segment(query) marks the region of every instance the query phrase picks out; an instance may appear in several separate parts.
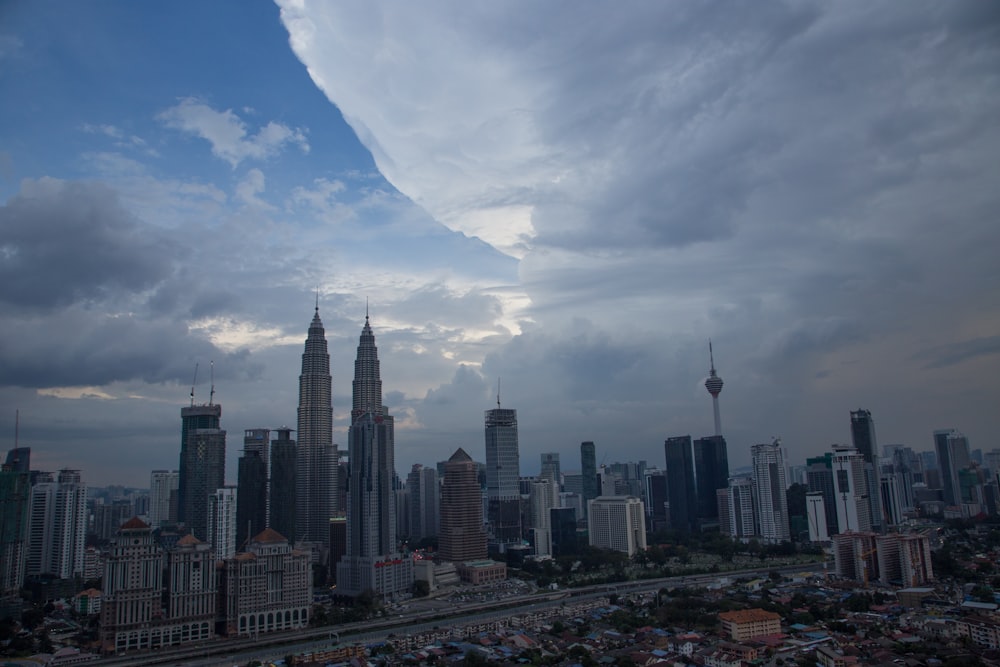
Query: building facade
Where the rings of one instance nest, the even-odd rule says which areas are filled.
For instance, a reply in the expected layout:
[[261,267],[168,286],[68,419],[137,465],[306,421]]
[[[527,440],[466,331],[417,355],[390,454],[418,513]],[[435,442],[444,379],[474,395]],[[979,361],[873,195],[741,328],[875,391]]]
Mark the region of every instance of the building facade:
[[25,572],[27,576],[50,574],[62,579],[83,576],[85,543],[88,519],[87,505],[87,489],[78,470],[63,469],[54,480],[49,474],[39,476],[31,490],[30,500],[28,546]]
[[293,545],[296,541],[296,518],[295,514],[297,498],[296,485],[297,453],[297,442],[290,437],[292,429],[283,427],[276,430],[276,437],[271,442],[269,491],[268,526],[287,538]]
[[517,413],[514,409],[498,408],[485,411],[485,441],[489,527],[491,539],[502,552],[507,545],[519,543],[521,539],[521,519],[519,481],[520,476]]
[[177,522],[178,493],[179,483],[179,471],[155,470],[151,472],[150,487],[150,504],[149,513],[150,525],[155,528]]
[[644,521],[644,507],[640,498],[629,496],[600,496],[589,503],[588,522],[590,546],[624,552],[629,556],[646,549],[646,537]]
[[329,521],[336,509],[337,481],[336,472],[338,456],[332,437],[333,409],[332,402],[330,361],[324,329],[317,307],[309,327],[301,362],[301,373],[299,379],[299,401],[297,417],[295,540],[318,545],[321,551],[329,547]]
[[665,442],[665,453],[670,527],[674,530],[685,532],[693,532],[697,530],[698,501],[695,483],[694,464],[692,453],[692,441],[689,435],[668,438]]
[[754,445],[751,450],[753,469],[754,493],[759,537],[764,541],[775,543],[790,540],[790,529],[787,505],[784,462],[779,439],[771,443]]
[[594,442],[590,441],[581,442],[581,494],[583,499],[583,503],[586,514],[589,502],[599,496],[598,490],[596,456],[596,447]]
[[441,493],[441,524],[439,538],[439,556],[444,561],[459,562],[484,560],[487,556],[487,536],[483,526],[481,504],[481,493],[476,464],[461,447],[449,459],[444,467],[444,478]]
[[717,490],[728,488],[729,470],[726,440],[720,435],[699,438],[693,442],[695,472],[697,495],[698,519],[701,524],[715,524],[719,522],[717,497]]
[[210,498],[216,490],[225,485],[225,466],[226,432],[220,429],[221,405],[210,403],[206,405],[192,405],[181,409],[182,425],[182,444],[180,458],[178,490],[179,497],[178,510],[178,520],[186,525],[197,538],[203,540],[209,540],[208,518]]

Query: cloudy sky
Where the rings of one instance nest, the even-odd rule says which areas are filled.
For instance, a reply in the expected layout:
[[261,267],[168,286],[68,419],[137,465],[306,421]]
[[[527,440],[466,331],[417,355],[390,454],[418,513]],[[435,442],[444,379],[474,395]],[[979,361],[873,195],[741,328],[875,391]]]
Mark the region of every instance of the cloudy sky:
[[336,441],[345,443],[353,359],[368,301],[380,351],[386,403],[397,417],[397,470],[446,459],[459,445],[483,461],[483,411],[495,405],[498,376],[504,406],[518,409],[523,473],[537,473],[540,452],[560,452],[565,470],[579,469],[579,441],[595,440],[600,461],[644,460],[662,466],[665,436],[711,434],[713,411],[703,384],[711,338],[725,386],[720,399],[733,467],[748,464],[750,445],[781,436],[792,464],[849,438],[849,410],[872,409],[880,442],[931,449],[933,428],[956,427],[984,450],[1000,444],[1000,5],[982,2],[697,2],[324,2],[55,3],[21,0],[0,6],[0,446],[13,446],[15,410],[21,413],[20,443],[32,447],[34,468],[79,467],[90,484],[148,485],[150,469],[178,467],[180,419],[198,365],[196,400],[208,401],[210,361],[229,439],[228,464],[232,483],[245,427],[294,425],[300,357],[317,290],[332,355]]

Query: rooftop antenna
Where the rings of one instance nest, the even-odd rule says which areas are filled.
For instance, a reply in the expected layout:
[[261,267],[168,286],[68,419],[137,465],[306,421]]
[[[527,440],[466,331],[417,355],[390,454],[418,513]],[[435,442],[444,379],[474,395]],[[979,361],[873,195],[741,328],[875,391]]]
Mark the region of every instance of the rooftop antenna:
[[190,404],[192,408],[194,405],[195,387],[196,383],[199,364],[196,361],[196,366],[194,371],[194,375],[191,388],[190,395]]
[[366,295],[366,322],[369,318],[369,299]]
[[315,292],[315,309],[318,314],[319,293],[319,288],[317,285]]
[[500,399],[500,385],[501,379],[498,375],[498,379],[497,400],[497,405],[499,409],[501,404]]
[[210,376],[211,380],[210,399],[208,405],[211,406],[213,405],[215,389],[214,384],[214,359],[210,363]]

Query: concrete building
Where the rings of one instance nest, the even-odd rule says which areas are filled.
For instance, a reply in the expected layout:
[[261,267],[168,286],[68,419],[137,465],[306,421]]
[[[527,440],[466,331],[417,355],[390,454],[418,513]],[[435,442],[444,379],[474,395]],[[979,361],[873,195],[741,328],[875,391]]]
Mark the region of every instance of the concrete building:
[[879,579],[879,573],[876,542],[876,534],[872,532],[855,532],[851,531],[832,536],[836,575],[841,577],[857,581],[868,582]]
[[164,525],[177,523],[177,511],[179,480],[179,471],[155,470],[151,472],[150,487],[150,502],[149,515],[150,525],[154,528],[158,528]]
[[237,541],[237,488],[232,486],[225,486],[215,490],[209,499],[208,526],[208,537],[207,541],[213,545],[217,558],[231,558],[239,549],[241,545]]
[[245,551],[224,560],[219,564],[218,607],[227,636],[256,636],[261,633],[304,628],[308,626],[310,608],[312,603],[312,573],[309,553],[293,549],[286,539],[272,529],[266,529],[251,539]]
[[208,405],[194,405],[192,395],[192,405],[181,409],[182,425],[182,441],[180,459],[178,489],[178,521],[185,524],[198,539],[210,540],[208,521],[210,498],[225,483],[225,466],[226,432],[220,428],[221,406],[213,403],[211,397]]
[[735,539],[746,541],[757,535],[756,501],[754,480],[751,475],[741,475],[730,478],[728,492],[726,498],[729,510],[729,529],[728,534]]
[[834,445],[831,463],[834,479],[838,524],[842,532],[867,532],[872,530],[871,507],[869,496],[868,478],[866,474],[866,463],[861,453],[855,448],[842,445]]
[[444,467],[444,477],[441,494],[441,524],[439,540],[439,555],[442,560],[454,562],[485,560],[487,556],[487,537],[483,526],[481,506],[481,495],[476,464],[463,449],[459,448],[449,459]]
[[807,492],[806,497],[806,502],[807,518],[809,526],[809,540],[812,542],[821,542],[825,543],[830,541],[830,535],[826,520],[825,500],[823,492]]
[[647,548],[644,520],[645,511],[641,499],[631,496],[601,496],[591,501],[588,510],[589,542],[591,546],[623,552],[630,556]]
[[286,427],[276,429],[276,437],[271,441],[269,491],[268,526],[287,538],[293,545],[296,540],[296,520],[295,516],[297,497],[296,473],[297,459],[297,442],[290,437],[292,430]]
[[25,572],[27,576],[50,574],[62,579],[67,579],[84,574],[84,554],[88,517],[86,504],[87,490],[78,470],[63,469],[54,481],[49,473],[40,474],[31,490],[29,516],[28,547]]
[[779,614],[756,608],[719,613],[718,617],[722,625],[722,632],[734,641],[741,641],[748,640],[758,637],[777,634],[781,633],[781,618]]
[[784,463],[780,440],[776,440],[769,444],[759,444],[752,446],[751,452],[753,465],[754,494],[757,508],[756,514],[759,537],[766,542],[774,543],[790,540],[790,529],[787,505]]
[[594,442],[590,441],[581,442],[581,494],[583,498],[584,512],[586,513],[590,501],[598,497],[597,467],[596,460],[596,447]]
[[485,440],[488,510],[490,539],[502,552],[508,545],[520,543],[522,534],[519,483],[520,475],[517,418],[516,410],[500,408],[498,399],[498,408],[485,411]]

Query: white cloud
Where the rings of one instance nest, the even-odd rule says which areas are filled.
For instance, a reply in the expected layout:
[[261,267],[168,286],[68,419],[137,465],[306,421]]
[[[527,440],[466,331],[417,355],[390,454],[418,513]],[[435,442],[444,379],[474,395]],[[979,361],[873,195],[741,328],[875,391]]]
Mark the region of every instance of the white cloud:
[[308,153],[310,149],[305,130],[301,128],[291,128],[283,123],[272,121],[259,128],[255,134],[251,134],[245,122],[233,110],[218,111],[198,99],[185,97],[176,105],[161,112],[157,118],[169,127],[197,136],[208,141],[212,146],[212,153],[226,161],[234,168],[246,159],[263,160],[277,155],[288,145],[297,145],[303,153]]

